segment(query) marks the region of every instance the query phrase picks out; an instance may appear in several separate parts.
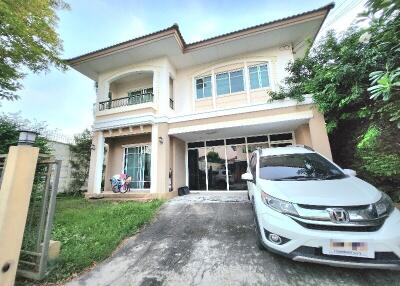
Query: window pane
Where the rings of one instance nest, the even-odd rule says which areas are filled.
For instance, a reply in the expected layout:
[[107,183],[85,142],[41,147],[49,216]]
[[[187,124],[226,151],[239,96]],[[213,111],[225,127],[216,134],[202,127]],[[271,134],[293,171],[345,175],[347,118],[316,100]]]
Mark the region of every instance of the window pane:
[[212,95],[211,86],[212,88],[211,81],[211,77],[209,76],[210,77],[205,77],[204,80],[204,97],[211,97]]
[[207,148],[207,162],[208,184],[208,190],[227,190],[226,172],[225,157],[225,146],[219,146],[215,147]]
[[261,87],[268,87],[269,85],[268,70],[267,65],[262,65],[264,66],[260,66],[260,75],[261,83]]
[[240,144],[244,144],[245,142],[245,138],[243,137],[241,138],[236,138],[226,139],[226,143],[227,145]]
[[268,136],[266,135],[262,136],[258,136],[248,137],[247,140],[248,143],[266,142],[268,142]]
[[188,148],[204,147],[204,142],[194,142],[192,143],[188,143]]
[[247,162],[246,145],[232,145],[226,147],[227,149],[228,176],[229,180],[229,190],[247,190],[247,182],[241,179],[241,174],[246,173],[247,167]]
[[224,144],[224,140],[210,140],[212,141],[207,141],[206,144],[206,146],[223,146]]
[[273,141],[289,140],[293,140],[292,133],[282,133],[280,134],[276,134],[270,135],[270,140]]
[[250,85],[251,89],[256,89],[260,87],[258,77],[258,72],[257,67],[250,67],[249,70],[250,81]]
[[223,74],[218,74],[216,77],[217,91],[217,95],[227,94],[230,93],[229,86],[229,82],[228,73],[221,73]]
[[244,91],[243,71],[244,70],[241,70],[239,71],[231,72],[230,75],[231,91],[232,93],[237,92]]
[[196,82],[196,92],[197,98],[203,98],[203,79],[197,79]]
[[205,167],[206,169],[205,160],[205,148],[200,148],[198,149],[194,149],[188,150],[188,164],[189,182],[189,186],[190,190],[206,190],[206,178]]

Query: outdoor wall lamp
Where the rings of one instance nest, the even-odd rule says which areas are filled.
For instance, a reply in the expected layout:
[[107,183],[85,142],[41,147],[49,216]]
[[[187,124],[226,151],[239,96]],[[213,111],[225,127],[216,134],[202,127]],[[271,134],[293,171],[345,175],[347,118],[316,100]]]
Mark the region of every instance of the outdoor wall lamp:
[[33,145],[35,142],[36,138],[39,133],[35,131],[25,130],[19,130],[19,134],[18,145]]
[[95,149],[96,151],[96,147],[95,144],[91,144],[90,149],[94,151]]
[[160,144],[163,144],[163,138],[161,137],[158,138]]

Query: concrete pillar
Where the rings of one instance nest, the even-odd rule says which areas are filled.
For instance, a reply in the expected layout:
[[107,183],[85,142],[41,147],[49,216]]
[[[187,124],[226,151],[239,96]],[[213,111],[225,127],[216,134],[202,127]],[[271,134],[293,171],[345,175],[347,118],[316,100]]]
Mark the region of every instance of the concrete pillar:
[[186,182],[186,172],[187,170],[185,162],[186,156],[186,143],[183,141],[177,138],[173,138],[173,144],[172,148],[173,150],[170,154],[170,156],[173,156],[172,160],[173,180],[173,188],[176,192],[178,188],[187,185]]
[[158,88],[159,88],[158,92],[159,100],[159,110],[161,115],[166,115],[168,114],[170,110],[169,103],[169,94],[170,90],[169,86],[170,84],[169,77],[170,79],[169,73],[167,69],[167,67],[162,67],[159,71],[158,84]]
[[39,148],[28,146],[14,146],[9,149],[0,192],[0,285],[5,286],[14,285],[14,283],[26,221],[38,156],[39,152]]
[[93,147],[91,151],[90,165],[88,183],[88,193],[98,194],[101,193],[101,188],[102,174],[104,158],[104,137],[102,131],[98,131],[93,134],[92,145]]
[[160,123],[152,125],[151,160],[151,185],[150,192],[154,193],[159,192],[168,192],[168,187],[169,181],[168,177],[169,169],[169,148],[170,142],[168,132],[168,123]]
[[295,131],[295,136],[296,144],[300,144],[312,147],[309,125],[307,124],[302,124],[304,125],[300,125]]
[[310,119],[309,124],[309,130],[313,149],[330,159],[332,158],[331,150],[329,140],[327,133],[324,117],[318,110],[314,109],[313,112],[313,118]]

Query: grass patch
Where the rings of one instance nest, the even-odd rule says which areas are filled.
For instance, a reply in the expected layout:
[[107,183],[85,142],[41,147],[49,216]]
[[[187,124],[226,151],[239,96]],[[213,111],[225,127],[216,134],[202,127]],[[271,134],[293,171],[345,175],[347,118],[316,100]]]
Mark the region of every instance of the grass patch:
[[141,226],[150,221],[163,202],[159,200],[155,200],[143,203],[139,202],[122,202],[100,201],[90,202],[82,198],[61,198],[57,200],[56,213],[54,222],[52,239],[61,241],[62,245],[60,257],[56,267],[45,280],[48,281],[55,281],[67,278],[72,274],[83,270],[91,265],[108,257],[116,248],[123,239],[137,232]]

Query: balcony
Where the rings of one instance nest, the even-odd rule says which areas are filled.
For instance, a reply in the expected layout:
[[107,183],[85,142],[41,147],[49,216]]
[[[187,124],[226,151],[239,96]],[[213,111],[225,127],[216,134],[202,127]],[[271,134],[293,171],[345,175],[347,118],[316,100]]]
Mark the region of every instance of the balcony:
[[125,106],[136,105],[144,103],[153,102],[154,95],[152,89],[151,90],[146,90],[145,92],[137,93],[131,93],[129,96],[101,102],[100,101],[98,105],[99,107],[99,111],[101,111],[116,108]]

